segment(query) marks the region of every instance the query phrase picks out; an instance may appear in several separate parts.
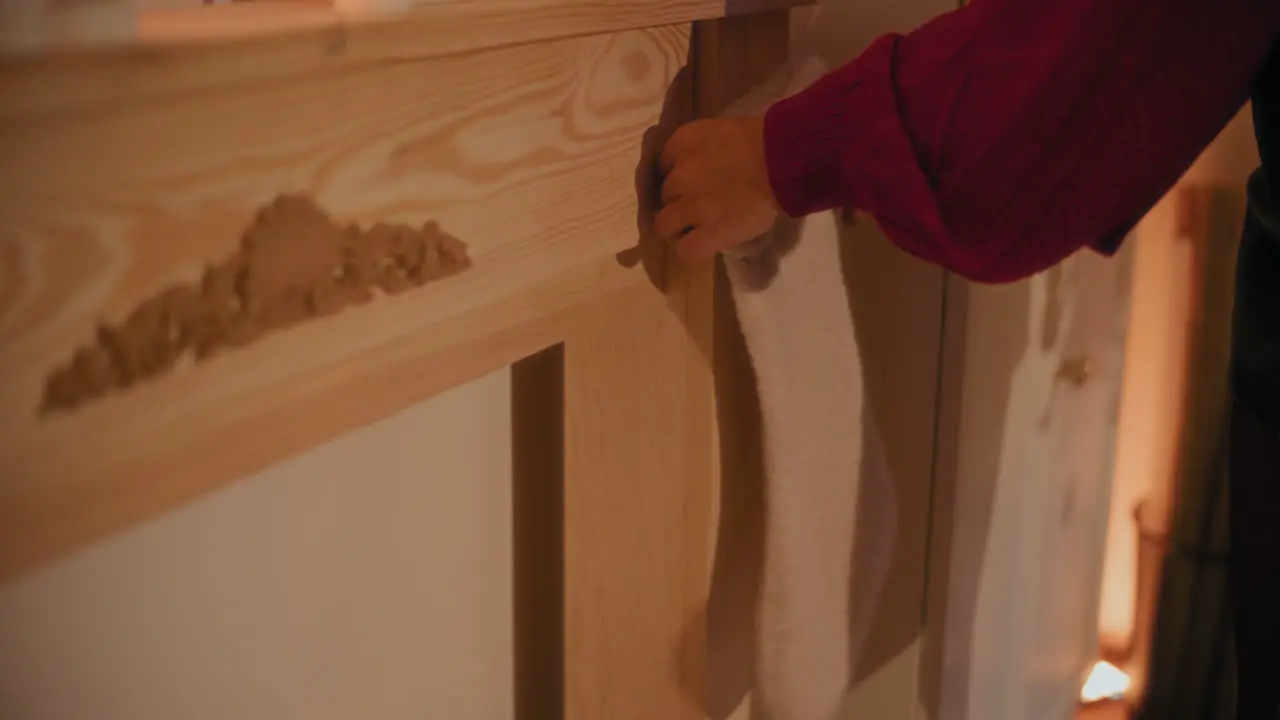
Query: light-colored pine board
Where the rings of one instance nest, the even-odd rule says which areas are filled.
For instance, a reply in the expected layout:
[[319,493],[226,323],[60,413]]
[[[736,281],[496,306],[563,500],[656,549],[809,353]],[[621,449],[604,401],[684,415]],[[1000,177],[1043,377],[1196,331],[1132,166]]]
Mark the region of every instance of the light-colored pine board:
[[[647,258],[662,268],[650,272],[662,285],[662,294],[649,288],[639,289],[625,311],[565,341],[565,546],[565,719],[574,720],[605,718],[703,718],[706,686],[706,616],[721,452],[731,457],[740,448],[717,441],[717,391],[730,401],[740,400],[739,376],[720,377],[724,323],[732,320],[732,306],[716,302],[714,265],[685,266],[659,248]],[[717,112],[716,99],[744,91],[785,60],[786,42],[749,42],[740,37],[743,25],[716,23],[698,28],[692,101],[696,115]],[[787,16],[781,13],[762,16],[752,37],[786,38]],[[732,431],[724,443],[737,442],[743,436]],[[714,54],[716,63],[703,65]]]
[[686,690],[699,684],[700,647],[686,645],[685,630],[699,619],[705,598],[714,446],[710,440],[712,402],[708,364],[684,326],[682,313],[653,288],[642,287],[614,317],[568,339],[565,345],[565,709],[565,720],[636,719],[659,718],[702,720],[698,697]]
[[[639,285],[637,274],[614,268],[611,260],[566,273],[536,289],[359,354],[331,366],[296,376],[260,395],[243,394],[210,403],[207,395],[182,404],[181,397],[162,390],[138,393],[120,401],[130,415],[158,412],[162,418],[128,438],[126,428],[108,428],[109,413],[89,418],[53,440],[35,478],[7,458],[0,471],[0,583],[122,529],[195,500],[271,464],[505,366],[559,341],[581,325],[596,322],[600,314],[617,312],[628,304],[628,289]],[[221,372],[254,372],[254,360],[246,358]],[[188,409],[204,400],[212,414],[193,420]],[[217,392],[216,381],[207,390]]]
[[[564,602],[564,720],[667,718],[701,720],[705,658],[704,616],[708,585],[716,464],[712,321],[714,309],[710,267],[684,267],[652,237],[642,256],[655,286],[638,289],[624,311],[568,338],[565,345]],[[651,162],[670,132],[693,113],[693,83],[673,87],[663,122],[647,141],[645,151]]]
[[[538,323],[645,279],[643,271],[618,268],[612,256],[637,242],[636,177],[643,135],[663,111],[668,84],[685,63],[689,34],[686,26],[564,40],[463,56],[388,65],[279,83],[0,121],[0,146],[8,160],[0,175],[0,541],[0,578],[198,495],[261,466],[444,389],[439,379],[462,380],[559,340]],[[422,222],[432,218],[469,245],[474,267],[463,274],[396,297],[305,324],[62,417],[36,414],[44,376],[92,335],[99,319],[117,320],[136,303],[171,282],[196,278],[202,264],[230,254],[255,208],[282,191],[308,191],[327,211],[344,220]]]
[[109,102],[121,102],[162,94],[294,78],[317,72],[343,71],[371,63],[398,62],[472,52],[488,48],[676,24],[804,4],[813,0],[570,0],[439,0],[418,4],[409,12],[385,18],[351,17],[317,3],[277,0],[140,14],[136,34],[132,44],[84,48],[47,54],[0,56],[0,114]]
[[[223,39],[320,28],[354,28],[362,24],[375,23],[421,26],[442,25],[458,30],[448,42],[452,51],[469,50],[501,44],[562,37],[572,34],[590,34],[696,21],[806,4],[812,0],[607,0],[589,3],[571,0],[350,0],[344,5],[320,0],[261,0],[145,13],[140,16],[138,42],[158,44],[190,40]],[[437,32],[433,38],[444,39],[444,33]]]

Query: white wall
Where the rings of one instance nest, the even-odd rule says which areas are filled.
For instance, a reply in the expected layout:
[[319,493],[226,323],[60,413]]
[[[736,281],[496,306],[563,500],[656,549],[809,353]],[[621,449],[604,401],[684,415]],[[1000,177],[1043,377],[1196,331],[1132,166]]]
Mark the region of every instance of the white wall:
[[498,720],[512,717],[512,644],[510,378],[505,369],[270,468],[206,498],[133,529],[0,589],[0,716],[8,720],[297,720],[403,719]]
[[[1128,267],[1124,256],[1109,261],[1085,249],[1058,268],[1019,283],[997,286],[957,285],[956,290],[968,294],[960,356],[947,361],[961,363],[958,412],[944,431],[957,434],[955,464],[940,476],[939,506],[935,508],[937,549],[931,569],[931,591],[943,593],[941,613],[933,621],[942,657],[936,715],[939,720],[1065,720],[1071,716],[1085,669],[1094,656],[1102,558],[1107,527],[1115,417],[1119,399],[1123,359]],[[1078,386],[1059,375],[1083,357],[1092,365],[1088,379]]]

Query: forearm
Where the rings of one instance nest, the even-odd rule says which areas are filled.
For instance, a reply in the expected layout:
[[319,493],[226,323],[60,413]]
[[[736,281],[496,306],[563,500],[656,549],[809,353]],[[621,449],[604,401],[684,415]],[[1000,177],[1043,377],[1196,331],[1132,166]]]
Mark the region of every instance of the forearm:
[[1280,3],[1263,0],[977,0],[968,7],[943,16],[908,35],[882,37],[859,58],[801,94],[775,105],[766,117],[766,144],[771,180],[782,208],[794,215],[840,206],[870,211],[893,240],[908,251],[975,279],[994,282],[1016,279],[1049,266],[1080,247],[1121,233],[1157,201],[1247,100],[1250,81],[1277,32]]

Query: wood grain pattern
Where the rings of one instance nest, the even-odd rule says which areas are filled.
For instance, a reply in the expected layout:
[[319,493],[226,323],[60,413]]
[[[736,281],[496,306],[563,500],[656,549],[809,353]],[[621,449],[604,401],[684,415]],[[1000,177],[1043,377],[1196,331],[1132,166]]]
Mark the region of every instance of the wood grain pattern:
[[618,315],[570,337],[565,344],[565,512],[566,720],[667,718],[702,720],[699,699],[685,691],[689,674],[700,672],[700,658],[683,654],[685,625],[698,619],[705,597],[714,447],[710,439],[712,402],[709,366],[684,326],[684,314],[647,286],[636,291]]
[[[667,24],[674,24],[807,4],[812,0],[600,0],[589,3],[571,0],[257,0],[212,6],[143,13],[140,17],[138,40],[145,43],[166,43],[194,39],[228,38],[321,28],[353,28],[373,22],[419,26],[435,25],[431,39],[445,40],[454,51],[582,34],[610,32]],[[447,40],[441,29],[452,29]]]
[[164,94],[284,80],[312,74],[348,70],[369,64],[426,59],[524,43],[677,24],[780,7],[809,4],[814,0],[569,0],[432,0],[386,20],[353,19],[322,3],[277,0],[140,14],[133,44],[86,48],[40,56],[0,55],[0,117],[15,111],[26,112],[132,100]]
[[[662,295],[641,287],[618,315],[565,339],[565,618],[565,718],[569,720],[672,718],[700,720],[705,717],[706,619],[720,454],[738,449],[717,444],[716,412],[718,360],[724,321],[732,319],[732,306],[715,302],[715,265],[684,266],[668,252],[661,260]],[[739,24],[721,28],[717,23],[697,29],[694,110],[698,115],[717,112],[716,100],[745,90],[785,60],[786,43],[744,42]],[[787,37],[786,13],[762,16],[756,30],[774,38]],[[726,393],[743,390],[726,384]]]
[[[722,375],[721,352],[736,371],[746,360],[740,349],[722,348],[725,323],[733,321],[732,305],[717,301],[715,265],[685,266],[668,253],[663,260],[664,297],[639,291],[620,317],[568,339],[565,346],[566,490],[565,522],[566,562],[565,719],[680,717],[701,720],[705,715],[707,611],[721,454],[731,457],[741,448],[717,442],[717,391],[731,404],[746,390]],[[701,116],[718,112],[727,100],[759,81],[785,59],[786,44],[750,42],[742,37],[748,26],[716,22],[697,26],[693,111]],[[761,15],[752,36],[787,37],[787,14]],[[726,442],[741,440],[735,424]]]
[[[612,256],[637,242],[636,180],[643,133],[660,116],[669,83],[686,60],[689,27],[678,26],[552,42],[471,55],[377,66],[285,83],[259,85],[0,120],[0,149],[8,159],[0,181],[0,578],[190,498],[286,455],[422,399],[458,381],[509,362],[560,339],[541,325],[592,300],[643,282],[643,271],[619,269]],[[407,294],[312,323],[59,419],[37,420],[41,377],[103,318],[114,318],[164,284],[190,278],[206,260],[226,254],[252,210],[280,192],[305,192],[341,221],[439,222],[469,245],[473,270]]]

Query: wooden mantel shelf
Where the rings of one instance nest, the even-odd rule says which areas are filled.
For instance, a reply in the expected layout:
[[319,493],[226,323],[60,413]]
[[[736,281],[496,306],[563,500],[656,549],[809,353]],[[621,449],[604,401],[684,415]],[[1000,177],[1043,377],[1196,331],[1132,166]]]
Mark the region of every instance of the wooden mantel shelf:
[[[645,240],[662,137],[685,119],[718,112],[726,100],[763,79],[786,58],[788,0],[437,0],[391,15],[353,15],[321,2],[273,0],[138,14],[126,41],[0,49],[0,313],[0,583],[226,485],[250,473],[457,385],[553,347],[563,349],[565,446],[590,449],[565,457],[565,487],[607,480],[655,494],[653,515],[689,525],[667,560],[645,549],[689,609],[699,600],[680,566],[702,567],[707,517],[687,509],[708,506],[714,473],[713,270],[679,266]],[[358,301],[359,309],[319,310],[311,277],[343,282],[368,267],[352,259],[353,237],[387,236],[391,224],[433,237],[437,230],[466,245],[465,269],[411,291]],[[278,333],[226,341],[234,350],[203,357],[193,330],[174,316],[227,336],[237,316],[264,318],[302,301],[310,315]],[[262,212],[288,196],[316,204],[346,235],[310,226],[283,233]],[[117,387],[65,412],[45,412],[58,377],[117,382]],[[279,303],[254,306],[246,287],[264,277],[237,253],[248,253],[290,279],[276,285]],[[287,237],[286,254],[257,254],[249,231],[268,225]],[[626,518],[578,513],[599,528],[658,522],[628,510]],[[640,244],[651,250],[640,265],[618,260]],[[164,372],[138,380],[159,353]],[[57,3],[23,0],[57,14]],[[235,287],[235,298],[209,288]]]
[[[378,62],[392,62],[440,57],[511,45],[717,19],[811,4],[814,0],[450,0],[420,0],[400,12],[356,13],[339,10],[328,0],[255,0],[187,9],[144,12],[133,18],[133,34],[126,40],[93,40],[21,50],[0,48],[0,118],[16,110],[24,112],[81,105],[87,102],[129,100],[175,90],[189,91],[240,83],[279,80],[318,70],[337,70]],[[19,0],[39,4],[45,0]]]
[[601,33],[718,18],[807,4],[813,0],[598,0],[594,2],[570,0],[408,0],[405,11],[346,12],[323,0],[261,0],[217,5],[202,8],[142,13],[138,25],[138,41],[154,44],[275,34],[292,31],[349,31],[367,27],[382,39],[414,37],[413,45],[385,49],[389,53],[449,53],[573,35]]
[[705,716],[686,690],[704,683],[700,617],[706,601],[715,494],[723,456],[736,459],[748,433],[715,424],[717,401],[751,391],[745,371],[724,376],[719,367],[746,367],[711,265],[684,266],[649,231],[658,184],[656,158],[665,137],[682,122],[722,111],[727,101],[767,78],[786,59],[790,0],[424,0],[397,14],[351,14],[349,2],[263,0],[98,18],[119,31],[109,43],[81,37],[84,16],[56,16],[68,6],[100,0],[0,0],[0,238],[0,585],[231,484],[241,478],[499,368],[512,367],[512,438],[525,514],[546,530],[541,551],[563,582],[560,605],[548,604],[547,643],[530,665],[546,669],[533,715],[581,720],[644,717],[696,720]]

